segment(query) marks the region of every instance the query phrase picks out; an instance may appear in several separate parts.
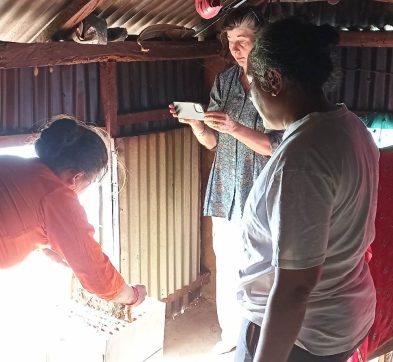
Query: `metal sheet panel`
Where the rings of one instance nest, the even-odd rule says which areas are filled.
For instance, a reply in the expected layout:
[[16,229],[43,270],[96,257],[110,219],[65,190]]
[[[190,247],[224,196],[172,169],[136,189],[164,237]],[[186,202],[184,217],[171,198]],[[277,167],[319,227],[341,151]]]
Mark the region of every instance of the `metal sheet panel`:
[[65,6],[69,4],[72,0],[53,0],[49,1],[45,0],[5,0],[1,2],[0,9],[0,41],[29,42],[33,41],[36,36],[60,13]]
[[126,280],[133,283],[140,282],[147,285],[151,297],[164,298],[196,280],[200,271],[200,198],[199,145],[189,128],[184,128],[167,132],[128,138],[117,139],[120,162],[124,165],[126,171],[126,181],[120,171],[120,193],[119,197],[120,209],[120,245],[121,271]]
[[336,102],[345,102],[349,109],[356,111],[379,112],[393,112],[393,49],[389,48],[340,48],[338,56],[338,67],[341,73],[341,78],[336,80],[336,86],[334,90],[329,93],[329,98]]
[[125,27],[129,35],[134,34],[138,34],[147,26],[155,24],[170,24],[179,25],[191,28],[200,22],[201,19],[195,10],[194,0],[161,0],[157,1],[143,0],[119,0],[115,1],[109,0],[104,0],[98,8],[99,16],[106,20],[109,27]]
[[32,129],[37,128],[52,116],[63,113],[71,114],[82,120],[102,125],[99,106],[99,84],[98,63],[80,65],[62,66],[0,70],[0,134],[30,133]]
[[[118,113],[122,114],[165,108],[173,101],[190,101],[201,102],[204,97],[203,92],[203,78],[204,72],[202,60],[185,60],[183,61],[132,62],[128,63],[117,63],[117,70],[118,94]],[[151,122],[130,126],[122,127],[121,132],[122,136],[142,134],[162,130],[166,130],[180,127],[178,121],[169,116],[168,120],[160,122]]]
[[[184,26],[198,30],[216,19],[206,21],[199,16],[195,9],[195,0],[102,0],[94,13],[106,20],[109,27],[125,27],[129,35],[136,35],[149,25],[158,24],[171,24]],[[281,12],[286,16],[290,15],[307,13],[316,23],[328,23],[338,26],[351,26],[365,28],[374,25],[380,28],[387,24],[392,24],[393,5],[376,1],[343,0],[334,7],[325,1],[317,2],[305,2],[300,2],[272,4],[272,13],[277,14]],[[0,41],[30,42],[35,40],[40,33],[73,1],[69,0],[54,0],[50,1],[40,0],[3,0],[0,5]],[[223,0],[222,5],[227,6],[235,2],[235,0]],[[252,2],[261,5],[261,1]]]

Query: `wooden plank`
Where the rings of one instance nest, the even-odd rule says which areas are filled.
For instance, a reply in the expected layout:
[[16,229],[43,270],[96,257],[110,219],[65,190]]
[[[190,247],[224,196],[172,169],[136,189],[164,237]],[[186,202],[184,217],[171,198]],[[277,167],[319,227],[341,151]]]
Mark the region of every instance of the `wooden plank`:
[[0,136],[0,148],[14,147],[19,146],[30,144],[33,139],[33,135],[31,134],[23,134],[19,135],[8,135]]
[[54,35],[59,31],[69,30],[77,26],[81,22],[96,9],[99,4],[101,0],[73,0],[66,6],[63,9],[53,20],[34,37],[33,41],[38,42],[45,42],[51,40]]
[[[120,247],[120,270],[122,275],[127,282],[131,282],[131,274],[133,278],[136,273],[131,273],[131,266],[135,266],[134,260],[130,258],[130,254],[133,258],[138,258],[137,254],[131,254],[129,239],[130,232],[136,240],[138,235],[135,230],[131,230],[132,210],[128,210],[129,200],[133,195],[127,188],[123,186],[127,184],[127,174],[120,171],[118,176],[119,178],[119,193],[118,197],[119,201],[119,225]],[[126,139],[116,139],[116,145],[118,153],[118,160],[121,165],[128,165],[128,157],[129,147]],[[132,170],[128,171],[132,173]]]
[[121,126],[128,125],[132,125],[140,123],[156,121],[163,121],[168,119],[172,117],[170,113],[168,108],[162,108],[164,109],[159,109],[140,112],[131,113],[120,115],[118,115],[118,125]]
[[158,260],[159,256],[159,215],[158,217],[160,205],[159,200],[159,191],[158,186],[159,182],[158,177],[159,177],[158,172],[159,167],[158,162],[159,155],[158,140],[158,134],[153,134],[148,136],[147,142],[148,150],[147,158],[148,166],[147,180],[148,206],[148,214],[149,236],[148,242],[149,244],[149,260],[150,280],[149,289],[152,296],[153,294],[156,298],[160,298],[160,285],[159,264]]
[[[151,282],[150,265],[150,245],[151,241],[150,239],[151,233],[149,215],[150,202],[149,185],[149,171],[148,158],[149,152],[148,141],[149,135],[144,136],[139,136],[139,148],[138,153],[133,154],[133,157],[138,157],[139,159],[138,171],[133,175],[134,181],[137,176],[139,180],[139,190],[138,199],[130,201],[132,202],[138,202],[140,209],[139,217],[140,231],[140,258],[141,282],[149,287]],[[150,295],[155,296],[155,290],[154,292]],[[134,182],[130,178],[129,182]]]
[[180,289],[184,286],[183,273],[182,271],[183,265],[184,246],[183,241],[184,236],[183,233],[183,229],[184,211],[182,194],[183,180],[182,174],[183,172],[183,145],[182,130],[175,130],[174,135],[175,144],[174,145],[174,154],[173,158],[174,162],[174,205],[175,217],[174,232],[175,237],[174,241],[175,255],[175,290]]
[[128,146],[125,152],[127,153],[128,161],[125,165],[127,173],[127,183],[124,191],[128,193],[129,197],[127,200],[127,204],[123,206],[128,210],[127,218],[130,225],[129,232],[127,236],[128,240],[128,244],[129,262],[128,266],[133,283],[142,282],[142,265],[143,261],[142,256],[143,233],[140,221],[143,206],[140,200],[141,195],[140,168],[140,162],[141,158],[140,154],[141,150],[140,143],[141,141],[139,137],[127,138],[127,142]]
[[173,60],[205,58],[215,56],[219,53],[220,45],[216,40],[202,42],[192,41],[146,41],[144,45],[149,47],[150,51],[146,52],[142,52],[140,47],[135,41],[117,42],[110,43],[106,45],[99,45],[81,44],[73,42],[34,43],[30,44],[4,42],[0,42],[0,69],[31,67],[42,66],[66,65],[86,63],[114,61],[119,62],[142,61]]
[[[200,145],[194,136],[190,138],[191,146],[192,167],[191,174],[191,208],[192,206],[191,213],[191,263],[192,268],[191,271],[191,280],[195,281],[200,272],[201,253],[200,252],[201,246],[200,242],[201,226],[201,182],[200,159]],[[185,130],[191,134],[190,128]]]
[[159,200],[158,215],[159,245],[159,266],[158,270],[159,276],[158,276],[160,288],[159,299],[165,297],[169,294],[168,283],[168,277],[169,273],[168,270],[169,266],[168,259],[168,250],[169,246],[168,239],[168,227],[173,225],[169,225],[168,220],[169,220],[168,215],[169,210],[168,203],[168,198],[167,167],[167,134],[163,132],[158,134],[158,194]]
[[166,133],[166,161],[167,165],[166,170],[167,176],[166,180],[167,184],[166,192],[167,198],[167,232],[168,238],[167,263],[168,293],[173,293],[176,289],[176,275],[175,242],[176,240],[175,225],[177,221],[177,216],[175,212],[175,164],[174,160],[175,154],[175,130],[170,132]]
[[167,304],[175,301],[179,299],[180,299],[186,295],[199,289],[204,285],[208,284],[210,280],[210,273],[207,272],[200,275],[198,275],[197,279],[191,283],[190,284],[190,285],[184,287],[176,290],[175,292],[171,294],[166,298],[165,298],[161,300],[167,303]]
[[342,31],[340,34],[340,41],[339,45],[345,47],[380,47],[389,48],[393,47],[393,32],[384,32],[380,31],[370,32],[371,31],[363,32],[349,32]]
[[118,131],[117,111],[118,107],[117,94],[116,63],[115,62],[110,62],[106,63],[100,63],[100,99],[102,110],[104,116],[106,128],[110,136],[114,138],[118,136]]

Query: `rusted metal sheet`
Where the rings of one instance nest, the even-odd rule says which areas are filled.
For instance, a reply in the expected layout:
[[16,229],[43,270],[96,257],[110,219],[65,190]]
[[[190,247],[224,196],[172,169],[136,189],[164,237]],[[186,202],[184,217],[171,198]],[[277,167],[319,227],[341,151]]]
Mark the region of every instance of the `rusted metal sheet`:
[[[40,39],[44,33],[49,37],[64,26],[63,21],[68,26],[74,25],[86,15],[96,6],[96,2],[79,1],[83,4],[89,4],[89,10],[80,14],[80,7],[74,5],[72,0],[55,0],[51,1],[37,0],[3,0],[0,9],[0,40],[15,42],[33,42]],[[196,12],[193,0],[102,0],[95,10],[96,14],[107,22],[108,27],[125,27],[129,35],[137,35],[148,26],[158,24],[171,24],[193,28],[197,32],[216,19],[205,21]],[[285,16],[299,14],[306,14],[317,23],[330,23],[331,25],[361,28],[366,28],[372,25],[382,29],[387,24],[392,25],[392,4],[387,2],[367,0],[366,1],[352,0],[341,1],[334,6],[325,1],[300,1],[288,0],[288,2],[273,3],[270,12],[273,16],[281,14]],[[236,0],[223,0],[224,7],[237,2]],[[249,1],[256,6],[262,6],[265,1]]]
[[40,127],[44,122],[53,116],[62,113],[67,113],[73,115],[82,120],[102,125],[99,106],[99,83],[98,64],[62,66],[0,70],[0,134],[12,134],[29,133],[33,130]]
[[147,285],[150,296],[162,299],[197,280],[200,270],[200,197],[199,146],[189,127],[167,132],[135,137],[116,139],[120,161],[124,166],[124,173],[120,171],[120,192],[119,196],[120,212],[120,259],[121,271],[126,280],[133,283],[140,282]]

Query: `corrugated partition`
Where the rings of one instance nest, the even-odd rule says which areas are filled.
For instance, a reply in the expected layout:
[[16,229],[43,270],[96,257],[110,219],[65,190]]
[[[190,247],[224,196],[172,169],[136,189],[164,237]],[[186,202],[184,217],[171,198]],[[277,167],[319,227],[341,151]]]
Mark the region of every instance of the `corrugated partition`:
[[125,184],[121,169],[119,176],[120,192],[119,196],[120,216],[120,245],[121,271],[127,282],[146,284],[150,296],[162,299],[197,280],[200,270],[200,197],[199,146],[189,127],[170,131],[128,138],[116,139],[120,161],[127,171]]
[[29,133],[40,126],[52,116],[62,113],[67,113],[73,115],[82,120],[102,125],[99,106],[99,76],[97,63],[79,65],[30,68],[0,70],[0,134],[14,134]]
[[[118,113],[122,114],[167,108],[169,103],[176,101],[188,101],[201,102],[203,98],[203,84],[204,75],[203,60],[195,60],[140,62],[118,63],[117,68],[118,100]],[[168,120],[157,122],[149,122],[121,127],[120,135],[124,136],[143,134],[170,129],[179,128],[179,122],[169,115]]]
[[339,48],[338,59],[338,69],[341,73],[339,78],[335,80],[336,87],[327,94],[331,100],[337,102],[344,102],[350,110],[356,111],[381,112],[393,112],[393,48],[343,48]]

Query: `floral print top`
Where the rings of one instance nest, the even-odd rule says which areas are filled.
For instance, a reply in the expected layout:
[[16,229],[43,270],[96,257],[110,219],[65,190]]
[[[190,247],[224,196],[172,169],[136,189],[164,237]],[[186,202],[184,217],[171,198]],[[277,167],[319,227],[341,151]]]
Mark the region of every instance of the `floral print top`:
[[[217,132],[217,144],[215,157],[210,174],[205,197],[204,208],[204,215],[225,218],[229,220],[241,220],[242,214],[246,200],[254,182],[269,159],[269,157],[258,154],[230,135]],[[225,112],[234,120],[252,129],[265,132],[262,119],[253,105],[248,94],[244,90],[241,83],[241,78],[243,70],[240,66],[236,65],[217,75],[210,94],[209,111]],[[282,135],[281,131],[266,132],[274,150],[281,141]]]

